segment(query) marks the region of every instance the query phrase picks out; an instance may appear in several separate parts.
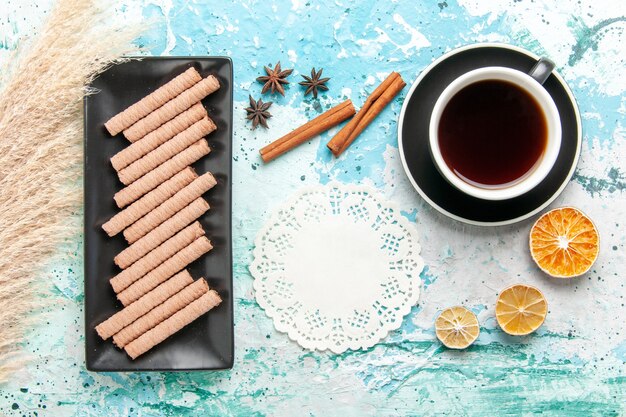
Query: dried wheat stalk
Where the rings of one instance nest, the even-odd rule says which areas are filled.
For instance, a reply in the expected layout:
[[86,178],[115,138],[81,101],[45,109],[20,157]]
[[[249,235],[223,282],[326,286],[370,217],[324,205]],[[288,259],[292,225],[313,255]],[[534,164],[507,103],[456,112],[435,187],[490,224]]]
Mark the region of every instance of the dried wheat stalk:
[[138,27],[125,26],[114,18],[113,7],[96,6],[96,0],[58,0],[38,35],[26,44],[21,44],[0,71],[0,207],[0,383],[21,364],[24,357],[20,351],[20,344],[33,319],[32,311],[36,310],[40,294],[51,286],[37,279],[46,260],[63,241],[80,233],[82,194],[82,99],[86,91],[85,86],[101,71],[135,49],[130,42],[139,34]]

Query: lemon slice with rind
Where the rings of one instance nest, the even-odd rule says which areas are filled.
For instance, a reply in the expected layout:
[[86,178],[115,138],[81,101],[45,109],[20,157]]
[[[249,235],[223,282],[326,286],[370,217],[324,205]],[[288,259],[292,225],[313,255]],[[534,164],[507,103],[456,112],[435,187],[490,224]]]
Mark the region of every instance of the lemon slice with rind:
[[461,306],[455,306],[446,309],[439,315],[435,322],[436,336],[446,347],[454,349],[463,349],[468,347],[478,338],[480,331],[478,320],[475,314],[466,308]]
[[547,314],[547,302],[543,294],[537,288],[526,285],[518,284],[507,288],[500,293],[497,299],[495,310],[496,318],[499,325],[505,332],[511,335],[526,335],[531,333],[538,329],[543,323]]

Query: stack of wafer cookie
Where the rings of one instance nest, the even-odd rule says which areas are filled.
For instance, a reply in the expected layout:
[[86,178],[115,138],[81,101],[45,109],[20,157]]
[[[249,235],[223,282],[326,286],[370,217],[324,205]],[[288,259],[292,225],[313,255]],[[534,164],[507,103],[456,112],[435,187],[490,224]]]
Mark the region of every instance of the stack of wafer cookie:
[[124,349],[133,360],[221,303],[221,299],[215,291],[210,289],[204,277],[194,280],[185,268],[213,248],[198,219],[209,210],[209,204],[201,196],[217,184],[210,171],[199,176],[190,165],[209,154],[210,149],[204,137],[217,129],[200,100],[219,89],[219,81],[212,75],[204,78],[192,67],[106,122],[105,127],[112,136],[122,133],[132,143],[110,159],[124,188],[115,194],[114,199],[121,211],[101,226],[110,237],[121,233],[130,245],[115,257],[114,262],[122,270],[110,280],[111,286],[124,308],[97,326],[95,331],[105,340],[112,337],[115,345]]

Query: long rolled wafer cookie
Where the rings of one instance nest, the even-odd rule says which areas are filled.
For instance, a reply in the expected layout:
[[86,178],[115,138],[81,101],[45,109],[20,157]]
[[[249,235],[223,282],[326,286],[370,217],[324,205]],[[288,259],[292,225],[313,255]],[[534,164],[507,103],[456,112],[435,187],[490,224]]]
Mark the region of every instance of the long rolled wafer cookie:
[[125,307],[145,294],[204,254],[211,250],[212,246],[208,238],[202,236],[151,271],[142,278],[136,281],[124,290],[116,295]]
[[105,340],[119,332],[126,327],[188,286],[195,281],[187,270],[183,270],[136,301],[98,325],[95,329],[100,337]]
[[208,172],[199,177],[190,184],[181,190],[126,229],[124,231],[124,236],[128,243],[132,244],[171,217],[217,184],[212,174]]
[[125,350],[132,359],[135,359],[180,330],[207,312],[221,303],[221,298],[213,289],[209,291],[173,315],[125,346]]
[[147,115],[160,107],[183,92],[202,80],[201,76],[196,69],[192,67],[187,70],[128,108],[114,116],[105,123],[106,128],[112,136],[114,136],[126,129]]
[[[165,320],[209,291],[209,287],[204,278],[200,278],[169,298],[160,305],[121,330],[113,336],[113,341],[116,346],[122,348],[135,339]],[[128,307],[132,307],[135,303]]]
[[182,170],[202,157],[210,153],[210,149],[206,140],[202,139],[148,173],[136,181],[119,191],[114,195],[114,199],[119,207],[122,208],[131,203],[146,193],[150,191]]
[[161,164],[184,150],[188,147],[216,129],[215,123],[207,117],[205,117],[149,153],[118,172],[118,175],[122,183],[129,184],[146,174]]
[[197,219],[209,209],[209,204],[202,198],[198,198],[190,204],[127,248],[118,254],[113,260],[120,268],[125,269],[152,250],[181,230],[193,221]]
[[199,222],[194,222],[166,241],[129,267],[109,280],[114,290],[117,294],[126,288],[165,261],[193,242],[197,238],[204,235],[205,232]]
[[186,186],[198,177],[193,168],[187,167],[154,189],[114,216],[108,221],[101,226],[109,236],[114,236],[155,208]]
[[207,96],[219,89],[220,85],[216,77],[210,75],[169,101],[128,128],[124,130],[124,136],[131,141],[136,141],[170,120]]
[[111,159],[111,163],[115,170],[119,171],[156,148],[204,117],[208,116],[206,110],[201,103],[196,103],[195,105],[160,127],[139,140],[133,143],[116,154]]

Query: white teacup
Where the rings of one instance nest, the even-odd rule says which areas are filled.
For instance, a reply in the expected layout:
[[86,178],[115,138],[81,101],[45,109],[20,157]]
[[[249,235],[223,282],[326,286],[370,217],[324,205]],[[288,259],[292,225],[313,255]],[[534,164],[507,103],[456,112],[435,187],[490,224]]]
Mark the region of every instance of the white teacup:
[[[529,191],[538,185],[548,174],[554,165],[558,155],[561,143],[561,127],[559,113],[553,100],[542,84],[549,76],[554,66],[549,60],[541,59],[528,74],[517,70],[505,67],[484,67],[463,74],[448,85],[439,97],[432,111],[429,128],[429,141],[431,154],[437,168],[447,181],[461,191],[474,197],[486,200],[502,200],[514,198]],[[524,90],[535,99],[544,115],[546,123],[546,143],[543,153],[529,172],[519,179],[501,187],[482,187],[464,180],[458,176],[449,168],[442,155],[439,144],[438,130],[441,117],[446,106],[453,96],[464,88],[474,83],[486,80],[498,80],[513,83]]]

